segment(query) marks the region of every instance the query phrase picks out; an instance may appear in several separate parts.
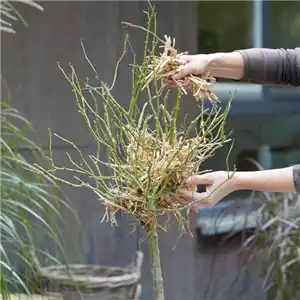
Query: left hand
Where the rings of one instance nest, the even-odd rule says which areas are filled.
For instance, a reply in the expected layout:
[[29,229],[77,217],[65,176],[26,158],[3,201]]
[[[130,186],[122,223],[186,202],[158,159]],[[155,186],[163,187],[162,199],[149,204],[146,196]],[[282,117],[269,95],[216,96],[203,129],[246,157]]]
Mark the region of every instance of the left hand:
[[175,199],[181,204],[186,206],[190,204],[190,208],[194,210],[198,210],[202,208],[212,207],[218,202],[231,193],[237,190],[237,187],[235,177],[231,172],[231,174],[226,171],[217,171],[199,175],[195,175],[188,178],[187,183],[190,185],[198,185],[202,184],[206,185],[206,192],[200,193],[195,192],[184,189],[180,189],[178,192],[179,196]]

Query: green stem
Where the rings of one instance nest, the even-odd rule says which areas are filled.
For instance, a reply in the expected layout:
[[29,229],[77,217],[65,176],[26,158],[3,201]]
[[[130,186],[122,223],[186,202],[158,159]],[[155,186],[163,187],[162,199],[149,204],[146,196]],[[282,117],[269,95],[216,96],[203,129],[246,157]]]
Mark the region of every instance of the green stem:
[[164,290],[162,272],[160,259],[160,255],[158,239],[157,228],[157,222],[155,221],[150,224],[147,229],[148,233],[149,245],[149,250],[151,259],[152,267],[152,277],[153,281],[154,299],[157,300],[164,300]]

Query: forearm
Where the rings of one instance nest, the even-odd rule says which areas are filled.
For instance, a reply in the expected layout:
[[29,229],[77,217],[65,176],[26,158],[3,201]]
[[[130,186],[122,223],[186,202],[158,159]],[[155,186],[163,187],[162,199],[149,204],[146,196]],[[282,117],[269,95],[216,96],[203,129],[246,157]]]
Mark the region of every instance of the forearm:
[[284,50],[286,49],[274,49],[253,48],[227,53],[216,53],[208,55],[209,59],[207,70],[213,76],[217,78],[227,78],[261,84],[267,83],[274,84],[290,84],[296,86],[300,85],[300,48]]
[[229,53],[216,53],[208,55],[209,59],[209,64],[208,62],[207,70],[213,77],[218,78],[224,78],[240,80],[244,74],[244,61],[242,55],[238,52],[231,52]]
[[293,193],[296,192],[300,193],[300,165],[296,166],[279,169],[248,172],[237,172],[234,176],[237,190],[254,190],[259,191],[280,192],[284,193],[291,192]]

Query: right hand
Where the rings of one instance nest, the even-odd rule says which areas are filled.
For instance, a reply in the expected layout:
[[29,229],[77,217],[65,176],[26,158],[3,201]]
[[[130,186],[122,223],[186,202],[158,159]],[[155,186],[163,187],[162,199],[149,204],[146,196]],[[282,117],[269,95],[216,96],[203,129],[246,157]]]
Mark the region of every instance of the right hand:
[[180,189],[178,192],[179,196],[175,199],[184,206],[190,205],[192,209],[196,210],[207,207],[211,207],[213,206],[225,197],[235,191],[238,190],[237,181],[235,177],[236,173],[229,172],[225,171],[217,171],[199,175],[195,175],[188,178],[187,183],[192,186],[201,184],[206,186],[206,191],[201,193],[190,191],[186,189]]
[[[183,64],[179,68],[176,74],[173,76],[175,80],[177,80],[181,79],[190,74],[195,75],[200,75],[208,71],[208,66],[211,60],[211,56],[206,54],[198,54],[196,55],[182,55],[178,58],[182,61]],[[173,85],[175,84],[168,80],[164,80],[164,84],[166,87],[175,86]]]
[[207,72],[207,68],[210,61],[209,57],[211,56],[204,54],[198,54],[196,55],[184,55],[180,56],[180,60],[184,63],[183,64],[179,69],[175,76],[174,74],[174,79],[178,80],[190,74],[195,75],[199,75],[204,73]]

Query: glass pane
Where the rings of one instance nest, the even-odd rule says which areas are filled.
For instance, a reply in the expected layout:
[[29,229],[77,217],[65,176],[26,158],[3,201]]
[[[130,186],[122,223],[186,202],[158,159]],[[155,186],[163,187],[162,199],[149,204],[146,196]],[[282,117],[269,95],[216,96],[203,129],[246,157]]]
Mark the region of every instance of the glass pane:
[[[198,8],[198,53],[230,52],[239,49],[250,48],[253,46],[252,39],[252,21],[253,1],[199,1]],[[229,82],[233,80],[223,80],[219,79],[218,81]]]
[[269,9],[269,46],[272,48],[294,48],[300,46],[300,1],[268,1]]
[[[267,26],[268,28],[268,47],[273,48],[292,48],[300,47],[300,1],[269,1],[266,3],[268,6],[268,13],[269,21]],[[276,87],[276,86],[269,87],[272,94],[271,97],[272,100],[276,100],[276,99],[285,101],[288,100],[299,101],[299,96],[300,90],[293,87],[288,86],[284,86]]]
[[240,49],[252,47],[252,1],[199,1],[198,8],[198,47],[199,53],[228,52]]

